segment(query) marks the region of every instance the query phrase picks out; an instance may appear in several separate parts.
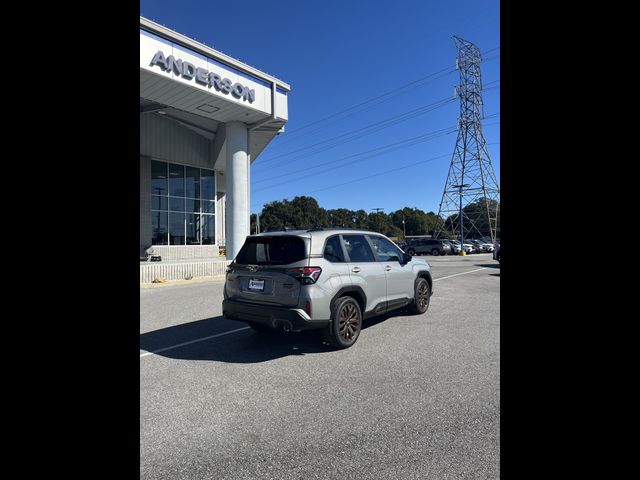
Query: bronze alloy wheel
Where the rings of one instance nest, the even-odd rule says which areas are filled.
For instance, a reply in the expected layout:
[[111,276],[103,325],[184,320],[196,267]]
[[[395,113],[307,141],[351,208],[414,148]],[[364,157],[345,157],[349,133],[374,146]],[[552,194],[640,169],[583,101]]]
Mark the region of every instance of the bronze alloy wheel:
[[354,338],[358,333],[360,329],[360,322],[359,313],[353,303],[346,303],[340,311],[338,330],[340,337],[346,342],[352,342]]
[[426,278],[417,278],[415,285],[414,300],[409,307],[410,313],[420,315],[426,312],[429,306],[431,294],[431,289],[428,283]]
[[351,347],[358,339],[362,326],[362,316],[360,306],[354,298],[348,296],[344,296],[336,300],[335,308],[329,325],[324,330],[324,335],[327,342],[334,347],[343,349]]
[[416,300],[419,308],[421,311],[425,311],[429,305],[430,295],[429,288],[427,283],[428,282],[424,281],[419,283],[417,291],[417,296]]

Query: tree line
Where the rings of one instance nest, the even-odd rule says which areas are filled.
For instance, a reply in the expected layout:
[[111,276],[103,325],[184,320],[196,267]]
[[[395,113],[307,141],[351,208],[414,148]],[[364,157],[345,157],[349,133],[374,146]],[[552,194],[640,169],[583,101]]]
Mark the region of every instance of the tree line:
[[[388,213],[380,212],[373,212],[369,213],[362,209],[358,210],[352,210],[344,208],[332,209],[325,209],[319,206],[315,198],[307,196],[297,196],[291,200],[273,201],[265,205],[261,211],[259,220],[261,232],[301,229],[330,228],[329,227],[362,229],[380,232],[387,236],[402,239],[406,236],[419,235],[435,235],[439,225],[444,221],[446,226],[450,226],[452,222],[457,222],[457,214],[444,219],[432,211],[426,212],[420,209],[407,207]],[[465,215],[486,208],[480,200],[464,207]],[[489,235],[488,220],[485,219],[483,224],[481,220],[477,226],[483,235]],[[251,233],[256,233],[257,223],[257,214],[251,214]],[[440,237],[451,238],[455,237],[449,232],[445,231]],[[465,224],[465,230],[469,227]]]

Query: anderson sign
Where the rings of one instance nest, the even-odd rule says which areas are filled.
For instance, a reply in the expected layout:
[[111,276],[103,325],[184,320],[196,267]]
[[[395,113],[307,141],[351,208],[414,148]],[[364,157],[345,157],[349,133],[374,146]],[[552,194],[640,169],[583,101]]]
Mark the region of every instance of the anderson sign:
[[158,66],[164,71],[173,71],[173,73],[189,80],[193,79],[200,84],[206,85],[210,88],[213,87],[217,90],[225,94],[230,94],[237,98],[251,103],[255,101],[255,90],[251,89],[238,83],[232,83],[230,79],[222,77],[205,69],[197,67],[191,63],[178,59],[177,60],[171,55],[166,58],[162,51],[158,51],[151,61],[151,66]]

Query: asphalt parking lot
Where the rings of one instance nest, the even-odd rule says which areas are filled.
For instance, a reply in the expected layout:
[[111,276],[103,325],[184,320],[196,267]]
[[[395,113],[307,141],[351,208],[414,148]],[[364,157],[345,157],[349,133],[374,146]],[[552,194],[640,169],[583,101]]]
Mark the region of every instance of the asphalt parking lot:
[[354,347],[337,351],[324,344],[318,332],[259,334],[240,323],[221,318],[222,280],[140,289],[140,475],[145,479],[499,479],[500,432],[500,269],[489,253],[462,257],[424,257],[431,265],[435,281],[432,302],[426,314],[414,317],[402,311],[366,321]]

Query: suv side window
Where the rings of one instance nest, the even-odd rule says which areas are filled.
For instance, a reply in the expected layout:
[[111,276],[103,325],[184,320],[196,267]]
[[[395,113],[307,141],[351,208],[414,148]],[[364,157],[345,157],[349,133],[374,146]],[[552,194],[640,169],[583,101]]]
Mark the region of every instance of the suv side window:
[[328,239],[325,246],[324,253],[324,258],[331,262],[345,262],[345,258],[339,236],[333,236]]
[[398,260],[402,258],[402,256],[396,247],[388,240],[382,237],[373,236],[369,236],[369,237],[378,257],[379,261],[384,262],[391,261],[392,257],[396,257],[392,260]]
[[363,235],[343,235],[343,237],[348,254],[351,262],[375,262],[375,258],[371,249],[367,241]]

